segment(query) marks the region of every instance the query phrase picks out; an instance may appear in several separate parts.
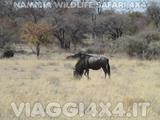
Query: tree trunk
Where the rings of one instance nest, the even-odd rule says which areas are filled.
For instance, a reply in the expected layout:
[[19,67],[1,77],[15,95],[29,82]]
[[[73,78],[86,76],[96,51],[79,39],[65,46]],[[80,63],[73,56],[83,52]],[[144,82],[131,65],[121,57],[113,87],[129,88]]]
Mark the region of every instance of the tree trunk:
[[68,40],[67,42],[67,39],[64,43],[64,46],[66,50],[70,49],[70,41]]
[[65,39],[64,41],[65,37],[65,33],[64,29],[60,29],[59,32],[58,30],[56,34],[54,34],[57,39],[59,40],[61,48],[63,48],[64,50],[65,46]]
[[38,58],[40,54],[40,43],[37,43],[36,48],[36,52]]

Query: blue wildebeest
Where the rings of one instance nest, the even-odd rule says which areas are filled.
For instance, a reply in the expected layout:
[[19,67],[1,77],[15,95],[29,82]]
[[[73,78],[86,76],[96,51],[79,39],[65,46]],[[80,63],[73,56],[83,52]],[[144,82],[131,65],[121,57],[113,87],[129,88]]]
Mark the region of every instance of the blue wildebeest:
[[4,51],[1,57],[2,58],[9,58],[14,57],[15,52],[12,50],[8,50]]
[[80,52],[78,53],[67,57],[67,59],[72,58],[77,58],[79,59],[75,66],[74,72],[74,76],[77,78],[81,78],[83,75],[84,74],[89,80],[89,71],[90,69],[94,70],[98,70],[102,68],[105,74],[105,79],[108,73],[109,79],[111,75],[109,61],[109,59],[104,56],[93,55],[87,54],[83,52]]

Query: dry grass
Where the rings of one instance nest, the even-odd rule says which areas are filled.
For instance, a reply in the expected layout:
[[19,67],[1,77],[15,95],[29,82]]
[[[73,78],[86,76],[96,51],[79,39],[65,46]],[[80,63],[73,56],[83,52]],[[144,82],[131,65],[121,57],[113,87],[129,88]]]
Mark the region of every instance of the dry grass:
[[[51,102],[58,102],[63,103],[68,102],[83,102],[87,104],[91,102],[111,102],[114,104],[121,101],[128,107],[132,105],[133,102],[140,102],[147,101],[151,102],[151,106],[147,118],[140,118],[142,117],[134,118],[109,118],[115,120],[156,120],[160,119],[160,80],[159,82],[160,74],[160,61],[144,61],[136,60],[125,58],[111,58],[110,62],[112,69],[112,79],[104,79],[103,71],[91,71],[90,75],[92,79],[88,81],[85,77],[81,80],[74,80],[72,76],[72,68],[76,61],[68,60],[70,61],[65,60],[66,54],[62,54],[55,54],[48,60],[42,58],[38,60],[34,57],[29,56],[27,57],[19,57],[9,60],[0,60],[1,71],[0,74],[0,113],[0,120],[45,120],[54,119],[49,117],[43,118],[27,118],[22,115],[20,118],[16,118],[11,110],[10,103],[13,102],[19,103],[23,102],[27,102],[31,103],[40,102],[44,104]],[[78,117],[72,118],[75,120],[82,119],[89,120],[93,119],[97,120],[102,118],[94,118],[87,116],[82,118]],[[56,119],[62,120],[68,119],[62,116]]]

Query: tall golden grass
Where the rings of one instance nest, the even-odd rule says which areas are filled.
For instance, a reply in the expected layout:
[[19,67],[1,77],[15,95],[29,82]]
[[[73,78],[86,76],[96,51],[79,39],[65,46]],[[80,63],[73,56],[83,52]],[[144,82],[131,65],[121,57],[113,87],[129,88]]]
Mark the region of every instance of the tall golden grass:
[[[82,102],[86,104],[93,102],[99,103],[102,102],[112,102],[115,106],[117,102],[123,102],[127,108],[135,102],[141,102],[146,101],[151,103],[151,107],[149,108],[148,115],[146,118],[139,117],[135,118],[118,118],[114,117],[110,118],[98,118],[100,117],[93,118],[90,116],[85,116],[81,118],[79,116],[72,118],[72,119],[77,120],[81,119],[85,120],[97,119],[120,120],[160,120],[160,62],[158,61],[143,61],[135,59],[125,58],[110,58],[111,69],[112,73],[111,79],[104,79],[104,75],[102,70],[96,71],[91,71],[90,74],[91,80],[87,80],[84,76],[81,80],[75,80],[72,75],[73,68],[76,61],[74,60],[67,60],[64,58],[68,55],[64,53],[62,54],[55,54],[48,60],[43,58],[37,59],[34,57],[19,58],[15,58],[8,60],[0,60],[0,112],[0,119],[3,120],[49,120],[54,118],[47,117],[41,118],[43,117],[28,118],[24,116],[26,115],[21,115],[20,118],[15,117],[10,105],[12,102],[16,102],[18,104],[22,102],[28,102],[32,104],[36,102],[40,102],[45,105],[51,102],[58,102],[62,104],[69,102],[74,102],[78,103]],[[58,120],[62,120],[71,119],[63,116],[57,118]]]

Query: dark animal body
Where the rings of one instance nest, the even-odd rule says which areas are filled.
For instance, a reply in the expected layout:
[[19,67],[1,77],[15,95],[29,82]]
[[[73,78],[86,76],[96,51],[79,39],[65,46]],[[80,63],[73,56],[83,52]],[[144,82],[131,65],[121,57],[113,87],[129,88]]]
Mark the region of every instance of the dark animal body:
[[14,57],[14,51],[12,50],[8,50],[6,51],[2,54],[1,58],[9,58]]
[[111,75],[109,61],[109,59],[108,59],[104,56],[90,55],[85,53],[81,53],[81,52],[72,56],[67,57],[70,58],[79,58],[79,59],[75,66],[74,75],[75,77],[80,78],[84,75],[83,74],[89,79],[89,71],[90,69],[94,70],[98,70],[102,68],[105,74],[105,79],[108,73],[109,79]]

